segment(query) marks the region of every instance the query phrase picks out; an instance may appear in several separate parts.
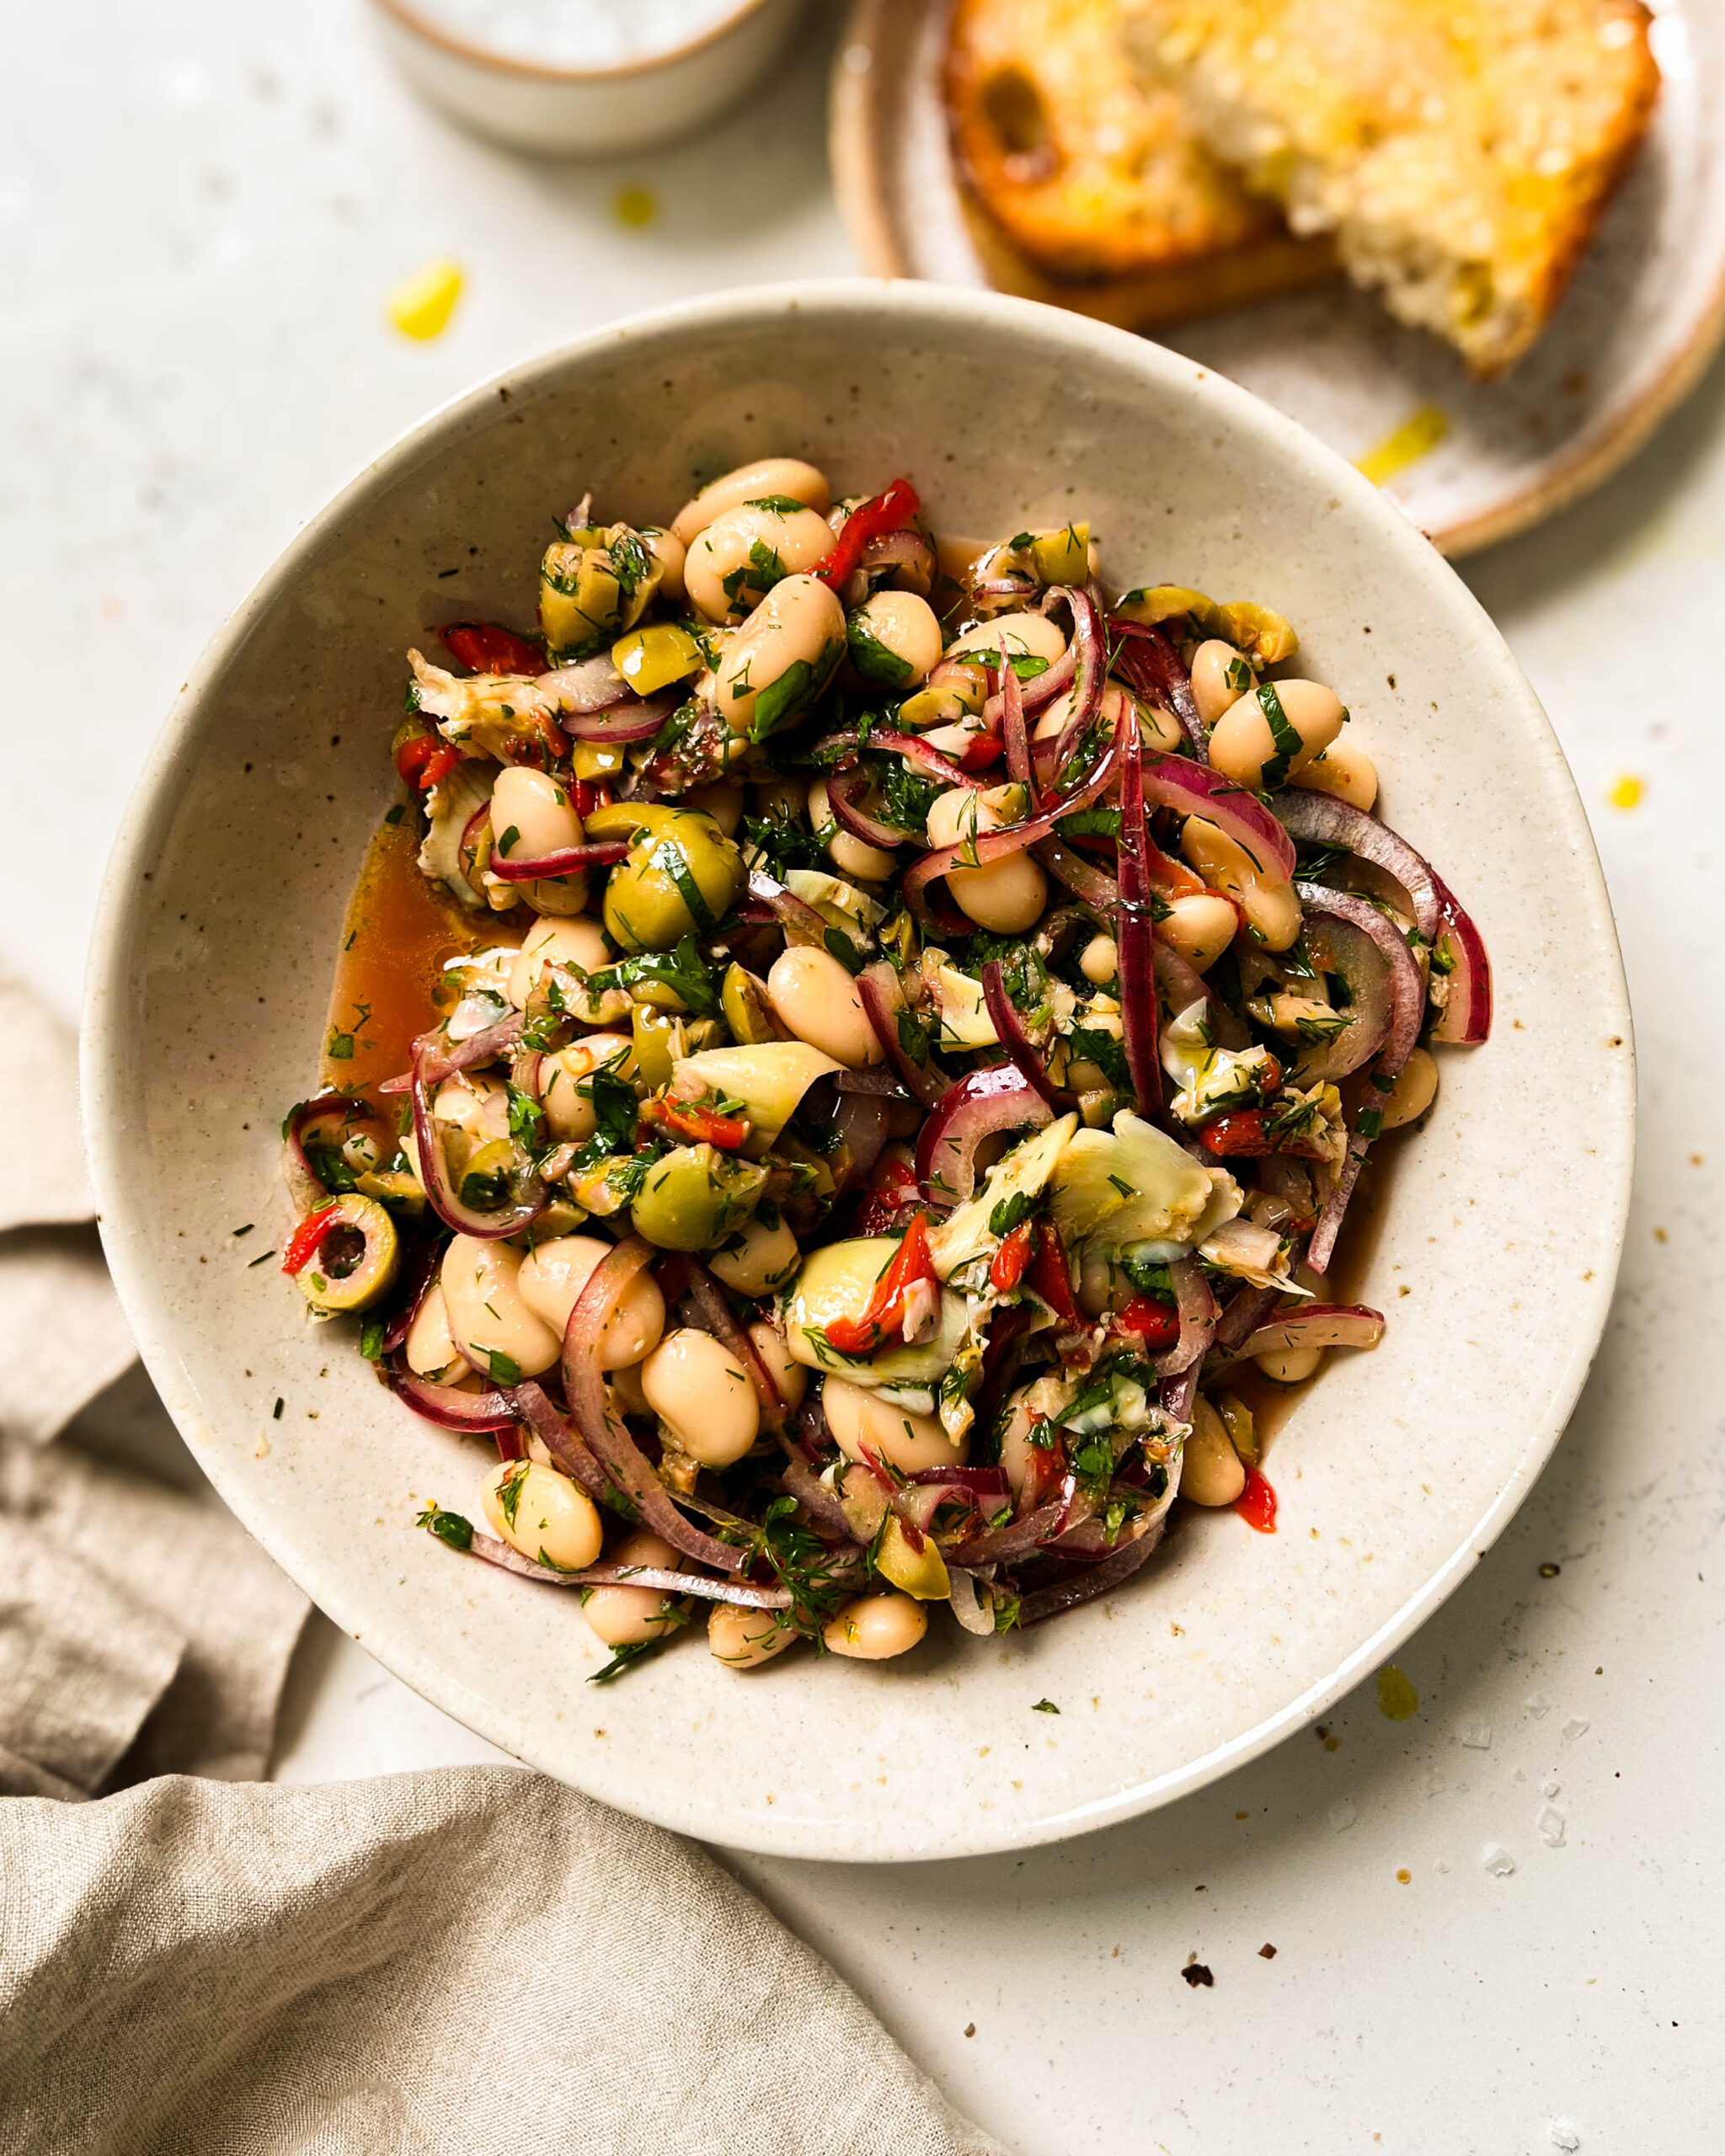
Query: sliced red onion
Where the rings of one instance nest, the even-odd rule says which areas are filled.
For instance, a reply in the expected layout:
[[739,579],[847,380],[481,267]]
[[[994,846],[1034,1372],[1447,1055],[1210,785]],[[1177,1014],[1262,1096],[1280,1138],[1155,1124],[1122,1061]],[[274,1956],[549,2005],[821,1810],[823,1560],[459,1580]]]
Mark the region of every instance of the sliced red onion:
[[1042,1097],[1055,1117],[1078,1110],[1077,1095],[1052,1081],[1041,1054],[1029,1038],[1005,985],[1001,962],[992,958],[985,964],[980,977],[985,1007],[998,1040],[1015,1069]]
[[303,1147],[303,1136],[307,1125],[334,1118],[345,1122],[377,1123],[382,1120],[372,1103],[357,1095],[325,1093],[298,1104],[287,1119],[284,1139],[284,1173],[296,1214],[302,1218],[328,1199],[330,1193],[312,1169]]
[[1114,664],[1131,687],[1157,706],[1173,713],[1199,759],[1208,755],[1208,733],[1192,690],[1189,672],[1175,643],[1160,627],[1114,616],[1109,622],[1110,631],[1120,639]]
[[1127,714],[1121,786],[1121,824],[1118,853],[1119,892],[1115,931],[1124,1043],[1130,1075],[1141,1113],[1152,1116],[1162,1107],[1163,1095],[1159,1053],[1160,1017],[1155,985],[1153,921],[1145,864],[1148,833],[1144,797],[1141,739],[1135,712]]
[[1433,875],[1440,905],[1440,926],[1436,941],[1452,961],[1445,1002],[1432,1035],[1434,1040],[1456,1044],[1481,1044],[1490,1036],[1493,1004],[1491,967],[1486,947],[1477,927],[1442,879]]
[[952,1560],[966,1567],[1012,1561],[1043,1547],[1063,1529],[1068,1510],[1068,1499],[1063,1493],[1007,1526],[969,1538],[947,1553]]
[[553,701],[560,715],[587,713],[613,707],[632,696],[628,683],[617,670],[607,653],[577,663],[559,667],[536,677],[536,687]]
[[[441,1029],[420,1037],[413,1043],[415,1054],[422,1059],[424,1082],[432,1086],[460,1071],[499,1059],[517,1043],[525,1023],[525,1014],[513,1011],[510,1017],[455,1043]],[[377,1088],[381,1094],[397,1095],[411,1091],[412,1072],[384,1081]]]
[[621,839],[563,848],[545,856],[534,857],[512,857],[506,859],[494,851],[489,870],[499,881],[511,883],[555,879],[593,867],[613,865],[627,857],[630,841]]
[[1294,785],[1278,795],[1275,813],[1288,833],[1300,842],[1336,847],[1375,863],[1391,876],[1408,894],[1420,934],[1429,942],[1436,942],[1442,911],[1442,888],[1429,865],[1405,840],[1375,817],[1331,795]]
[[597,1505],[610,1503],[613,1493],[609,1479],[576,1428],[552,1401],[537,1380],[529,1380],[513,1388],[509,1396],[521,1417],[533,1430],[563,1470],[579,1483]]
[[692,1257],[687,1263],[688,1287],[708,1330],[747,1371],[758,1398],[761,1428],[774,1433],[783,1424],[788,1411],[786,1403],[752,1339],[734,1315],[722,1284],[708,1267]]
[[971,791],[984,791],[987,782],[972,774],[930,747],[916,735],[894,731],[876,731],[870,735],[870,747],[902,755],[913,769],[948,787],[960,787]]
[[1151,1519],[1134,1540],[1121,1544],[1097,1562],[1056,1585],[1024,1595],[1018,1608],[1021,1628],[1044,1622],[1115,1590],[1140,1570],[1159,1545],[1166,1531],[1167,1513],[1164,1511]]
[[1308,919],[1326,924],[1326,935],[1336,951],[1352,997],[1347,1027],[1332,1040],[1301,1056],[1299,1068],[1303,1083],[1340,1081],[1381,1050],[1381,1069],[1391,1077],[1399,1073],[1417,1043],[1426,1004],[1425,984],[1404,937],[1391,918],[1365,899],[1315,884],[1297,882],[1295,888]]
[[1120,895],[1116,880],[1082,857],[1067,843],[1054,837],[1039,841],[1029,849],[1036,859],[1081,902],[1095,924],[1112,933]]
[[425,1075],[425,1051],[416,1046],[410,1085],[416,1154],[429,1201],[441,1219],[457,1232],[486,1240],[500,1240],[521,1231],[542,1210],[547,1195],[544,1182],[535,1173],[524,1179],[523,1195],[515,1204],[499,1213],[482,1212],[464,1203],[451,1180],[431,1108],[429,1082]]
[[[905,904],[923,928],[953,926],[953,921],[937,921],[927,895],[930,886],[948,876],[953,868],[986,865],[1028,849],[1052,835],[1058,820],[1088,805],[1105,791],[1114,776],[1120,750],[1120,733],[1119,728],[1091,775],[1069,794],[1018,823],[979,833],[953,846],[935,849],[923,855],[906,873],[901,888]],[[966,932],[974,925],[961,915],[954,916],[959,931]]]
[[1296,873],[1296,858],[1288,830],[1255,796],[1210,767],[1172,755],[1158,755],[1145,767],[1144,788],[1147,798],[1186,815],[1199,814],[1218,826],[1240,846],[1263,874],[1278,880],[1291,881]]
[[879,1093],[835,1088],[838,1094],[832,1121],[851,1156],[854,1175],[865,1179],[873,1169],[889,1139],[891,1116],[886,1099]]
[[1224,1360],[1232,1362],[1273,1353],[1284,1353],[1305,1348],[1353,1348],[1369,1349],[1376,1347],[1386,1329],[1383,1315],[1365,1306],[1309,1304],[1274,1316],[1251,1331]]
[[[825,949],[828,925],[817,911],[762,871],[750,870],[748,878],[749,900],[743,910],[746,917],[771,919],[782,929],[788,944]],[[761,910],[757,914],[747,914],[748,902]]]
[[1069,647],[1074,656],[1073,707],[1068,723],[1058,737],[1033,744],[1033,752],[1037,766],[1051,782],[1058,777],[1100,714],[1107,672],[1100,616],[1089,594],[1075,587],[1055,587],[1044,597],[1043,611],[1050,612],[1056,603],[1065,601],[1071,614],[1072,633]]
[[1027,1299],[995,1310],[988,1326],[981,1374],[972,1402],[976,1428],[984,1433],[993,1430],[1023,1362],[1030,1335],[1039,1324],[1039,1310]]
[[399,1354],[391,1356],[380,1365],[390,1386],[416,1412],[440,1427],[468,1434],[483,1434],[510,1428],[519,1418],[510,1395],[495,1388],[482,1394],[472,1394],[452,1386],[439,1385],[411,1371]]
[[984,580],[969,586],[969,597],[974,605],[985,605],[1032,596],[1036,590],[1034,580],[1027,574],[1010,574]]
[[1254,1287],[1246,1283],[1232,1295],[1215,1328],[1212,1346],[1216,1352],[1236,1350],[1243,1340],[1266,1318],[1279,1299],[1279,1290]]
[[931,1203],[950,1208],[969,1200],[976,1187],[975,1150],[984,1138],[1004,1130],[1045,1128],[1055,1119],[1052,1107],[1012,1065],[971,1070],[948,1091],[924,1123],[917,1141],[916,1164],[920,1187]]
[[430,1236],[423,1235],[412,1246],[399,1306],[386,1330],[381,1344],[386,1358],[403,1347],[408,1335],[432,1285],[437,1281],[444,1246]]
[[917,834],[893,825],[860,808],[860,798],[868,791],[868,775],[859,767],[846,772],[835,772],[827,779],[827,798],[834,817],[841,827],[867,844],[889,853],[900,845],[916,841]]
[[901,985],[889,962],[881,959],[866,969],[856,981],[859,996],[887,1063],[907,1091],[927,1107],[934,1109],[951,1089],[953,1081],[930,1054],[925,1065],[916,1064],[900,1041],[898,1020],[905,1007]]
[[634,1505],[645,1525],[696,1561],[724,1573],[736,1572],[743,1553],[695,1528],[680,1511],[608,1401],[599,1359],[599,1345],[607,1324],[632,1283],[658,1255],[641,1236],[633,1235],[609,1251],[595,1269],[571,1310],[564,1335],[563,1364],[565,1391],[577,1428],[619,1492]]
[[1008,777],[1033,787],[1033,773],[1023,688],[1010,660],[1003,631],[1001,675],[999,730],[1003,737]]
[[1201,1364],[1194,1364],[1175,1377],[1162,1380],[1161,1405],[1165,1414],[1177,1422],[1189,1422],[1200,1375]]
[[764,1610],[782,1610],[792,1607],[793,1597],[788,1589],[762,1587],[734,1579],[716,1580],[703,1575],[644,1566],[596,1566],[574,1572],[563,1572],[526,1557],[508,1545],[475,1529],[469,1553],[509,1573],[551,1586],[585,1589],[599,1586],[638,1587],[669,1594],[694,1596],[709,1601]]
[[1220,1045],[1234,1049],[1243,1049],[1250,1039],[1249,1031],[1242,1019],[1207,981],[1183,957],[1159,938],[1153,946],[1153,962],[1156,979],[1169,1011],[1177,1013],[1186,1009],[1195,1001],[1204,1001]]
[[991,1637],[995,1631],[992,1597],[985,1593],[975,1573],[964,1568],[948,1565],[950,1587],[949,1604],[957,1622],[968,1632],[978,1637]]
[[1175,1294],[1180,1326],[1179,1337],[1172,1348],[1154,1359],[1153,1367],[1159,1376],[1171,1380],[1200,1364],[1212,1344],[1217,1328],[1217,1307],[1212,1293],[1195,1257],[1176,1259],[1167,1269]]
[[626,693],[625,700],[562,718],[563,729],[574,739],[591,743],[632,744],[651,739],[684,699],[679,691],[672,690],[644,700]]
[[840,1499],[823,1481],[809,1461],[793,1458],[788,1461],[780,1477],[782,1489],[795,1498],[823,1535],[846,1544],[854,1540]]

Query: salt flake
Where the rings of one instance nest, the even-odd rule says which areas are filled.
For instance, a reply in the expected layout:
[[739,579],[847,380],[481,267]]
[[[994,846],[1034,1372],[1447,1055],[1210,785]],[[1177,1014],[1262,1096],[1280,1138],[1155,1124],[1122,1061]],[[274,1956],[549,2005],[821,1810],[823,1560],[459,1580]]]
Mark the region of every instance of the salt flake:
[[1493,1876],[1506,1877],[1513,1874],[1516,1868],[1515,1860],[1508,1850],[1500,1844],[1493,1843],[1486,1845],[1482,1853],[1481,1861],[1483,1868]]
[[1327,1817],[1333,1831],[1339,1833],[1350,1828],[1356,1822],[1358,1816],[1357,1807],[1353,1800],[1344,1797],[1333,1803],[1328,1809]]
[[1584,1717],[1574,1716],[1567,1721],[1561,1732],[1562,1738],[1566,1743],[1576,1741],[1588,1731],[1590,1726],[1589,1720]]
[[1578,2129],[1572,2121],[1558,2117],[1549,2121],[1547,2128],[1548,2137],[1555,2148],[1566,2153],[1566,2156],[1578,2149],[1581,2144],[1581,2136]]
[[1541,1806],[1535,1817],[1535,1824],[1541,1841],[1548,1848],[1557,1848],[1563,1845],[1567,1820],[1563,1812],[1550,1802]]
[[1541,1785],[1541,1794],[1547,1799],[1555,1798],[1560,1792],[1561,1785],[1555,1777],[1549,1777]]
[[1489,1721],[1480,1716],[1471,1716],[1462,1721],[1458,1727],[1459,1742],[1464,1746],[1483,1750],[1490,1748],[1493,1737],[1492,1726]]
[[1543,1717],[1550,1710],[1551,1704],[1542,1693],[1535,1692],[1527,1697],[1524,1703],[1526,1709],[1536,1717]]

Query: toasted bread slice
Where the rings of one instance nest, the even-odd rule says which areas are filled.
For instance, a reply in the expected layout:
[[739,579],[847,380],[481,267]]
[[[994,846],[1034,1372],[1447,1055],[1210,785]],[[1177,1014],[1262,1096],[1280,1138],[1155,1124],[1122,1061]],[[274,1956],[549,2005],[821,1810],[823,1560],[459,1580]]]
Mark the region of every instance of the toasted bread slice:
[[1327,249],[1291,241],[1276,207],[1251,196],[1203,147],[1172,89],[1140,84],[1119,40],[1122,0],[956,0],[946,65],[946,99],[957,158],[992,227],[972,218],[985,264],[996,283],[1140,327],[1318,280],[1335,274]]
[[1499,373],[1527,350],[1551,316],[1648,124],[1659,82],[1639,0],[1131,0],[1124,35],[1147,91],[1174,87],[1211,150],[1240,170],[1247,185],[1281,202],[1295,233],[1334,232],[1343,265],[1357,283],[1378,289],[1397,318],[1448,338],[1481,376]]

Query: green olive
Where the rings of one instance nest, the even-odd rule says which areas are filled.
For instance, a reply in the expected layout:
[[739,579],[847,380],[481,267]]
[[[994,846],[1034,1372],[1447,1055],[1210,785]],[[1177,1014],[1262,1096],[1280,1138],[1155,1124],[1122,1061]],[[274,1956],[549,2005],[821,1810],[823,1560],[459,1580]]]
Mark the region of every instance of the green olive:
[[633,1226],[648,1241],[665,1248],[691,1251],[711,1248],[724,1241],[750,1217],[768,1180],[766,1169],[734,1158],[706,1143],[676,1148],[649,1168],[633,1207]]
[[572,758],[574,774],[576,778],[590,783],[619,776],[627,768],[626,752],[622,745],[617,744],[578,741],[574,744]]
[[651,1092],[669,1086],[677,1051],[676,1042],[676,1020],[673,1014],[638,999],[634,1005],[632,1021],[634,1061],[640,1081]]
[[679,624],[663,623],[633,632],[611,647],[612,664],[639,696],[649,696],[701,670],[708,660],[702,643],[691,630]]
[[638,531],[622,524],[601,530],[579,529],[547,549],[540,572],[540,619],[549,645],[558,654],[578,655],[594,652],[637,622],[665,577],[665,564]]
[[360,1311],[373,1305],[387,1292],[395,1279],[399,1259],[399,1242],[394,1223],[382,1204],[355,1192],[337,1198],[334,1212],[318,1246],[305,1266],[293,1278],[312,1309],[326,1313]]
[[1078,522],[1056,531],[1037,533],[1032,540],[1030,552],[1037,573],[1046,584],[1055,585],[1082,585],[1088,576],[1089,526]]
[[602,909],[605,925],[615,942],[628,953],[672,949],[685,935],[710,936],[740,892],[745,877],[740,854],[711,818],[697,812],[661,812],[633,837],[627,858],[611,871]]
[[721,1002],[725,1021],[735,1042],[745,1046],[763,1045],[782,1038],[772,1022],[764,985],[739,963],[733,962],[728,968],[722,985]]

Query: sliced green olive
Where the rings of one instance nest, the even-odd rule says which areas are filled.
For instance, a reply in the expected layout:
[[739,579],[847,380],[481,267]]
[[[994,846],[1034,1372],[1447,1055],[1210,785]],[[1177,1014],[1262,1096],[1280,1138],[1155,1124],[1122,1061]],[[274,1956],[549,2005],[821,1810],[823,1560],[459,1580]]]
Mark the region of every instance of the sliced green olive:
[[618,776],[627,769],[626,752],[622,744],[577,741],[573,749],[573,769],[575,778],[591,783]]
[[396,1277],[399,1259],[399,1241],[395,1225],[383,1206],[373,1198],[350,1192],[335,1199],[335,1213],[308,1262],[294,1277],[302,1293],[314,1309],[326,1313],[354,1312],[369,1309],[387,1293]]
[[634,1227],[647,1240],[664,1248],[691,1251],[711,1248],[723,1241],[751,1216],[768,1181],[766,1169],[732,1157],[704,1143],[674,1149],[649,1167],[632,1206]]
[[632,632],[612,646],[611,663],[638,695],[647,697],[701,670],[708,660],[702,643],[690,630],[677,624],[664,623]]
[[686,935],[711,936],[740,892],[745,877],[740,854],[711,818],[697,812],[660,812],[633,837],[627,858],[611,871],[604,900],[604,924],[615,942],[628,952],[672,949]]
[[771,1019],[764,985],[739,963],[733,962],[727,969],[721,989],[721,1004],[725,1021],[735,1042],[743,1045],[761,1045],[781,1038]]
[[1056,531],[1037,533],[1033,539],[1030,552],[1037,574],[1046,584],[1055,585],[1082,585],[1088,575],[1088,551],[1090,535],[1088,523],[1076,523]]

